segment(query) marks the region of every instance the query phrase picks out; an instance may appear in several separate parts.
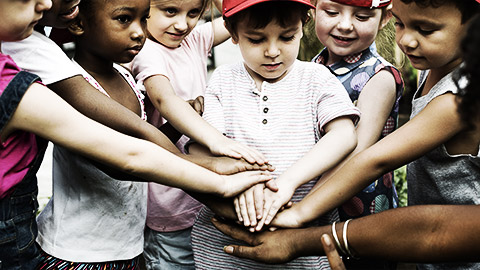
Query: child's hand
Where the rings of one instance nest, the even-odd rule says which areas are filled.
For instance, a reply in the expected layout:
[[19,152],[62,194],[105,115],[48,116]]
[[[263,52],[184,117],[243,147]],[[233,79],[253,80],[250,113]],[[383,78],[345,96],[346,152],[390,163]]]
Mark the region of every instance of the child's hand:
[[209,148],[212,154],[216,155],[233,157],[234,158],[243,158],[247,161],[253,164],[256,163],[260,165],[265,165],[268,161],[263,154],[256,150],[233,140],[224,136],[213,144],[209,146]]
[[[227,175],[245,171],[250,171],[257,170],[268,171],[272,172],[276,169],[271,165],[266,163],[262,165],[256,163],[252,164],[243,159],[237,159],[229,157],[211,157],[211,164],[208,168],[217,173]],[[271,189],[275,191],[276,187],[274,181],[269,181],[267,186]]]
[[232,197],[236,195],[257,184],[265,182],[273,179],[273,176],[267,171],[245,171],[247,172],[242,172],[231,175],[219,175],[224,178],[224,182],[222,196],[227,198],[228,197]]
[[264,225],[269,225],[278,212],[283,206],[287,205],[292,197],[295,190],[295,188],[284,184],[285,185],[278,184],[280,185],[277,192],[273,192],[268,189],[264,189],[264,206],[262,218],[258,223],[255,230],[260,231]]
[[199,115],[203,115],[204,109],[204,97],[202,96],[198,96],[197,98],[193,100],[189,100],[187,101],[192,107]]
[[304,223],[302,222],[301,215],[298,210],[298,206],[297,208],[295,203],[293,206],[289,208],[287,207],[285,210],[278,213],[277,214],[271,222],[270,225],[272,226],[286,228],[296,228],[303,227]]
[[251,231],[256,225],[258,220],[262,219],[263,203],[263,199],[264,189],[265,185],[262,183],[254,186],[237,196],[234,200],[234,204],[236,213],[239,221],[243,223],[246,227],[252,226]]

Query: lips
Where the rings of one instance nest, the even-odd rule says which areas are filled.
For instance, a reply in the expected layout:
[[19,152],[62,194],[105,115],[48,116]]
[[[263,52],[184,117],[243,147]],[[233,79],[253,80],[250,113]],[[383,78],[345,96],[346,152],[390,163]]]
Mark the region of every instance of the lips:
[[70,21],[74,19],[79,14],[79,10],[78,3],[76,5],[66,12],[64,13],[59,14],[59,16],[62,20],[66,21]]
[[282,63],[273,63],[269,64],[263,64],[263,68],[264,66],[267,70],[272,71],[273,71],[279,68],[281,64]]

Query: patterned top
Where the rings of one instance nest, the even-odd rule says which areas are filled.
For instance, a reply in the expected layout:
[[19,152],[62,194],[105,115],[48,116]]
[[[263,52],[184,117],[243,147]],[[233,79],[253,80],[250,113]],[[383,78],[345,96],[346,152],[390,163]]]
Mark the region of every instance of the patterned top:
[[[398,123],[399,101],[403,92],[404,84],[400,72],[376,52],[375,42],[369,48],[355,55],[349,55],[340,61],[328,66],[330,70],[342,83],[346,89],[353,103],[356,104],[362,90],[369,80],[381,70],[388,70],[394,77],[396,85],[396,97],[394,105],[386,122],[379,140],[391,133],[397,128]],[[396,208],[398,204],[398,198],[393,181],[393,172],[388,172],[375,181],[339,208],[340,220],[346,220],[380,212],[392,208]],[[312,61],[318,63],[323,64],[327,62],[328,54],[326,47],[321,53],[314,57]]]
[[[476,155],[465,154],[451,155],[447,152],[444,143],[428,153],[416,160],[410,163],[407,168],[408,200],[409,205],[444,204],[467,205],[480,205],[480,152]],[[449,92],[456,94],[457,88],[452,77],[453,72],[447,75],[442,79],[424,96],[418,96],[422,91],[425,81],[427,72],[422,72],[420,79],[420,86],[414,96],[412,103],[412,112],[410,118],[414,117],[419,113],[434,99],[439,96]],[[441,270],[439,269],[452,270],[480,269],[480,263],[445,263],[441,264],[418,264],[416,269]],[[465,82],[461,80],[460,85]]]
[[[262,152],[277,169],[271,174],[276,178],[302,157],[321,139],[324,126],[332,120],[341,116],[351,116],[354,120],[358,120],[359,112],[351,103],[342,85],[325,67],[311,63],[296,61],[290,72],[280,81],[273,83],[263,82],[261,91],[258,91],[254,81],[245,68],[243,62],[217,68],[211,78],[205,94],[205,105],[204,118],[226,136],[241,142]],[[209,209],[204,207],[200,212],[192,231],[192,242],[196,269],[317,269],[328,268],[328,263],[325,257],[301,257],[286,264],[269,265],[233,257],[223,252],[223,245],[239,242],[222,234],[211,224],[210,219],[213,214]],[[317,178],[299,187],[291,200],[295,202],[300,200],[311,190]],[[330,222],[330,217],[326,217],[326,222]]]

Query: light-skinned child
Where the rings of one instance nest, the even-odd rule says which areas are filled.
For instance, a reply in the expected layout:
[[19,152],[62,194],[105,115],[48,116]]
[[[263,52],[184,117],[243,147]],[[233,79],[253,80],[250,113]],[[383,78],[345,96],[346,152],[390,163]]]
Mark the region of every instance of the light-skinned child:
[[[400,72],[396,68],[377,53],[375,40],[379,31],[385,27],[391,17],[391,1],[380,1],[364,0],[358,1],[336,0],[318,0],[316,4],[315,17],[315,24],[316,34],[319,40],[325,47],[312,61],[326,65],[330,70],[344,85],[352,101],[362,113],[362,117],[356,127],[358,143],[354,151],[335,168],[324,174],[317,185],[325,181],[347,161],[356,154],[372,145],[395,130],[398,125],[399,100],[403,92],[403,83]],[[345,221],[349,219],[376,213],[392,208],[396,208],[398,204],[398,198],[395,188],[392,170],[371,183],[368,187],[338,208],[340,220]],[[345,258],[346,268],[351,269],[361,268],[368,269],[389,269],[391,263],[379,261],[350,260]]]
[[[0,156],[2,166],[0,180],[1,231],[0,258],[3,269],[35,269],[39,261],[40,253],[35,243],[37,232],[35,217],[38,205],[36,201],[37,185],[35,174],[42,159],[47,139],[100,162],[150,181],[155,181],[191,190],[224,196],[231,196],[260,181],[270,180],[271,176],[264,172],[246,172],[229,176],[221,176],[187,161],[149,142],[118,133],[86,117],[75,110],[62,99],[40,83],[37,76],[19,69],[10,57],[1,53],[1,76],[2,88],[0,98],[1,117],[0,124]],[[9,0],[0,2],[0,35],[1,41],[14,41],[26,37],[32,33],[34,27],[42,17],[44,11],[51,7],[51,1],[24,1]]]
[[[419,87],[414,96],[411,118],[405,125],[367,149],[358,154],[348,162],[331,178],[317,190],[302,201],[277,216],[272,223],[278,226],[296,227],[315,219],[343,202],[368,185],[370,181],[386,172],[408,163],[407,175],[409,198],[409,205],[444,204],[478,204],[478,181],[480,173],[479,168],[478,143],[475,139],[475,131],[468,130],[457,114],[457,88],[451,74],[462,64],[460,42],[464,36],[469,22],[473,16],[479,12],[479,4],[473,0],[464,1],[394,0],[392,11],[396,21],[396,41],[400,48],[407,56],[415,68],[422,70]],[[472,269],[479,267],[475,264],[450,264],[442,268],[455,269]],[[441,269],[441,265],[419,265],[420,269],[430,268]]]
[[79,13],[79,0],[52,0],[52,8],[44,12],[44,16],[40,19],[36,28],[40,28],[39,31],[33,31],[32,35],[22,40],[16,41],[2,41],[2,47],[5,53],[11,56],[18,65],[24,70],[38,75],[46,85],[75,108],[92,119],[126,134],[151,141],[161,146],[171,152],[188,160],[219,173],[232,172],[252,168],[251,164],[264,162],[261,158],[255,159],[246,148],[236,148],[234,152],[224,148],[228,156],[239,157],[238,150],[246,149],[239,154],[246,160],[219,158],[198,158],[192,155],[183,155],[169,139],[155,127],[144,121],[137,115],[114,100],[109,98],[97,90],[84,79],[79,70],[60,48],[57,44],[43,34],[43,26],[51,26],[57,28],[66,28]]
[[[193,100],[198,97],[203,98],[207,82],[207,61],[212,48],[229,38],[229,33],[224,27],[222,18],[215,19],[211,22],[196,26],[199,20],[212,2],[207,0],[188,0],[184,1],[162,0],[152,0],[151,5],[151,13],[147,21],[148,37],[145,46],[130,64],[132,71],[140,85],[144,86],[147,95],[146,108],[149,122],[158,127],[165,123],[165,119],[179,130],[200,142],[204,142],[213,153],[217,154],[216,148],[227,138],[207,124],[184,100]],[[191,247],[191,228],[202,204],[180,189],[149,183],[148,195],[147,221],[145,231],[145,244],[144,255],[147,269],[194,269],[193,253]],[[184,135],[176,144],[179,149],[183,149],[188,138]],[[221,1],[216,0],[215,5],[221,10]],[[204,110],[202,101],[200,110]]]
[[[240,1],[223,1],[223,16],[234,43],[238,45],[243,57],[243,62],[223,66],[216,69],[209,82],[206,92],[204,118],[228,137],[233,138],[260,150],[277,169],[273,172],[279,189],[276,194],[267,194],[266,200],[274,201],[284,200],[283,204],[290,200],[297,201],[304,197],[315,183],[317,177],[343,159],[356,145],[354,123],[360,113],[352,104],[343,86],[324,66],[296,60],[303,31],[302,27],[308,18],[308,10],[313,7],[309,1],[258,1],[254,0]],[[213,227],[209,219],[214,215],[211,210],[205,207],[200,211],[192,231],[192,242],[196,268],[204,269],[317,269],[328,264],[326,259],[318,257],[300,258],[287,264],[271,265],[257,263],[247,260],[233,259],[223,253],[222,249],[224,245],[232,241]],[[191,145],[191,151],[197,151],[196,145]],[[260,192],[264,192],[263,185],[260,185]]]
[[[369,0],[356,1],[336,0],[317,0],[316,4],[315,17],[315,28],[318,39],[326,47],[311,61],[326,65],[329,69],[342,83],[346,89],[352,101],[362,113],[362,117],[356,127],[358,142],[357,146],[352,153],[334,168],[325,173],[317,184],[317,186],[324,182],[350,158],[359,152],[367,148],[396,129],[398,116],[399,100],[403,91],[403,82],[399,71],[377,53],[375,39],[379,31],[387,24],[391,17],[390,8],[391,1],[382,1],[378,2]],[[398,200],[393,182],[393,172],[388,172],[372,183],[366,188],[338,209],[341,220],[363,216],[396,207]],[[281,205],[270,209],[270,213],[265,213],[266,217],[265,221],[266,225],[271,221]],[[252,216],[247,209],[240,209],[239,212]],[[261,230],[261,222],[256,229]]]

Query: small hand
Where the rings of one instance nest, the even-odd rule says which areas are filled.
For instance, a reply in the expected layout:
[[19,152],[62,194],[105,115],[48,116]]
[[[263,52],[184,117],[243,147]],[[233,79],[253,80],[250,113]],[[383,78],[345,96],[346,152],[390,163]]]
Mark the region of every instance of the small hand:
[[[212,164],[210,167],[210,169],[217,173],[222,174],[227,174],[225,175],[246,171],[256,170],[269,171],[271,172],[275,170],[273,166],[267,163],[260,165],[256,163],[252,164],[243,159],[237,159],[229,157],[211,157]],[[275,185],[274,181],[268,181],[269,185]]]
[[202,96],[198,96],[197,98],[193,100],[189,100],[187,101],[192,107],[199,115],[203,115],[204,109],[204,97]]
[[283,211],[277,213],[277,214],[271,222],[270,225],[272,226],[284,228],[297,228],[302,227],[305,225],[302,221],[301,216],[298,211],[298,207],[296,207],[296,204],[291,204],[293,203],[289,202]]
[[223,156],[227,156],[235,158],[242,158],[252,164],[256,163],[260,165],[263,165],[269,162],[264,155],[258,151],[239,142],[237,142],[224,136],[219,140],[214,143],[214,144],[209,146],[210,152],[215,155]]
[[273,232],[267,231],[256,233],[251,233],[237,226],[223,223],[214,218],[212,221],[215,227],[223,233],[230,236],[235,239],[243,241],[250,246],[230,245],[224,247],[224,251],[229,254],[233,255],[237,257],[246,258],[262,262],[275,264],[288,262],[297,257],[294,244],[297,239],[296,230],[277,230]]
[[219,175],[224,178],[223,192],[222,196],[227,198],[232,197],[259,183],[262,183],[273,179],[272,175],[267,171],[262,171],[256,170],[258,171],[252,171],[240,172],[235,174],[229,175]]
[[244,226],[252,226],[251,231],[255,229],[252,227],[256,226],[258,220],[262,218],[263,205],[264,197],[263,199],[264,189],[265,184],[261,183],[254,186],[237,196],[234,200],[234,204],[236,213],[239,221],[243,223]]
[[258,223],[255,230],[260,231],[264,225],[269,225],[279,210],[283,207],[288,204],[294,193],[295,189],[287,185],[283,185],[285,186],[280,186],[277,192],[273,192],[268,189],[264,189],[264,206],[262,219]]

